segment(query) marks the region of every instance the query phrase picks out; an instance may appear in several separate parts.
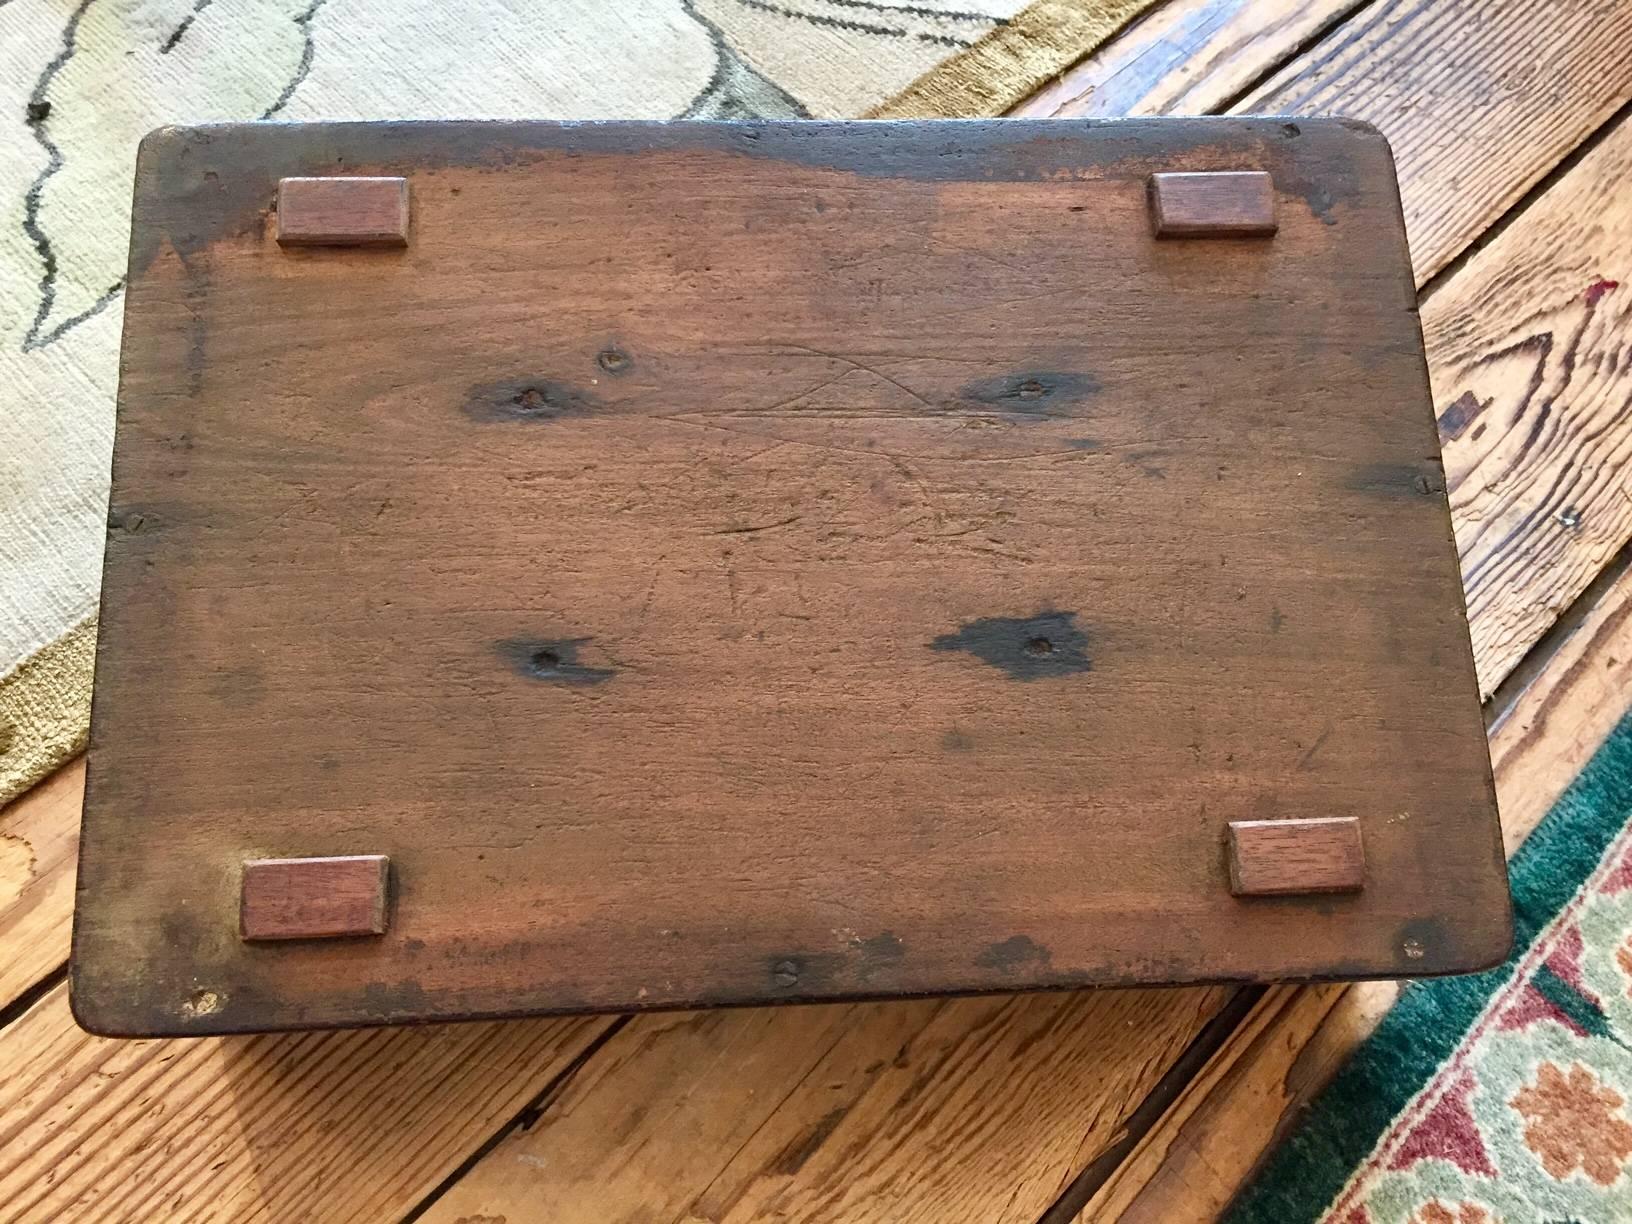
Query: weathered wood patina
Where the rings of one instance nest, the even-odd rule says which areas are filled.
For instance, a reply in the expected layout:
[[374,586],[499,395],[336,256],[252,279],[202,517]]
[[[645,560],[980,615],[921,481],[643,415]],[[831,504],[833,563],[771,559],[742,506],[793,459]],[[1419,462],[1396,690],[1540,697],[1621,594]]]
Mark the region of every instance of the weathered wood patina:
[[[1494,801],[1397,187],[1386,142],[1363,123],[1237,119],[1103,122],[275,125],[166,129],[144,143],[139,171],[74,968],[75,1014],[98,1032],[157,1034],[1128,983],[1442,973],[1491,964],[1508,946],[1507,900]],[[383,932],[347,939],[244,941],[238,922],[246,861],[388,855],[392,885]],[[1226,842],[1232,821],[1354,818],[1365,836],[1365,886],[1350,893],[1232,896]],[[407,180],[405,245],[304,247],[278,243],[279,181],[324,175]],[[1158,239],[1149,208],[1154,173],[1262,172],[1273,186],[1273,235]]]

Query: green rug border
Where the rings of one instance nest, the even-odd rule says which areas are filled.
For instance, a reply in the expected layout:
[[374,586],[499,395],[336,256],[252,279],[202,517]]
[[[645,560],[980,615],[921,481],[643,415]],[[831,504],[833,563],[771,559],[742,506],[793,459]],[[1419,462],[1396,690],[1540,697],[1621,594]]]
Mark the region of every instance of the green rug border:
[[1492,995],[1506,982],[1540,933],[1595,870],[1632,809],[1632,715],[1625,716],[1509,863],[1515,926],[1515,949],[1503,966],[1477,975],[1429,980],[1410,984],[1374,1032],[1312,1105],[1310,1111],[1226,1213],[1227,1224],[1285,1224],[1316,1219],[1331,1203],[1401,1110],[1455,1050]]

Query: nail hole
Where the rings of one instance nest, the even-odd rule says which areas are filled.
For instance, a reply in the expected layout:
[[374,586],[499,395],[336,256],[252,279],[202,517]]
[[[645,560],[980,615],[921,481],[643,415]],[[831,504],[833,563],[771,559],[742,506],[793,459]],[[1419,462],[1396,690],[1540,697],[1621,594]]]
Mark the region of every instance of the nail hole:
[[1404,955],[1413,960],[1422,958],[1425,952],[1424,946],[1415,938],[1404,940],[1403,947]]
[[541,389],[528,387],[513,397],[513,402],[519,407],[527,411],[539,411],[548,406],[548,398]]
[[1033,379],[1020,383],[1016,390],[1019,398],[1026,400],[1035,400],[1040,398],[1047,392],[1043,384]]
[[798,967],[792,961],[784,961],[776,964],[773,968],[772,978],[775,985],[779,987],[790,987],[796,985],[798,981]]
[[630,363],[629,356],[615,349],[608,349],[598,354],[597,363],[604,370],[610,373],[619,373],[626,369]]
[[1027,654],[1034,657],[1042,657],[1053,653],[1054,647],[1052,643],[1048,638],[1039,636],[1031,638],[1025,643],[1024,649]]
[[560,666],[561,660],[559,653],[551,649],[540,649],[532,654],[530,662],[535,671],[541,673],[552,672]]
[[1297,124],[1291,122],[1282,124],[1282,129],[1285,134],[1290,137],[1295,137],[1301,134],[1301,130]]

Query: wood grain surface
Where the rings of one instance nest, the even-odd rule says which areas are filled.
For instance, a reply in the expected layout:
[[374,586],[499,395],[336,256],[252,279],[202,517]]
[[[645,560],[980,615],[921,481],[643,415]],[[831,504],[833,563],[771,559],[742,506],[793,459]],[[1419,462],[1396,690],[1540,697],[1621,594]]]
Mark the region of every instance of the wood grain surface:
[[512,1133],[425,1215],[436,1224],[495,1217],[572,1222],[687,1219],[739,1224],[768,1220],[877,1220],[921,1224],[963,1219],[1018,1224],[1036,1219],[1061,1189],[1057,1173],[1115,1141],[1120,1119],[1103,1111],[1104,1100],[1139,1099],[1183,1051],[1190,1030],[1212,1020],[1229,992],[1212,989],[1081,992],[790,1009],[748,1009],[643,1017],[617,1034],[532,1126]]
[[1622,121],[1424,305],[1422,322],[1435,356],[1431,375],[1482,690],[1489,694],[1632,536],[1632,372],[1628,368],[1632,315],[1632,210],[1621,205],[1632,170],[1632,122]]
[[[1392,982],[1338,986],[1274,988],[1081,1213],[1081,1220],[1159,1221],[1212,1219],[1225,1207],[1264,1156],[1386,1012],[1398,990]],[[1492,732],[1491,744],[1506,836],[1511,850],[1533,829],[1627,711],[1632,685],[1632,571],[1628,571],[1604,594]]]
[[1015,116],[1042,118],[1108,118],[1134,114],[1196,114],[1220,111],[1262,79],[1268,69],[1283,60],[1295,60],[1301,50],[1370,0],[1170,0],[1141,16],[1133,25],[1015,108]]
[[[1632,98],[1632,58],[1620,53],[1632,38],[1632,7],[1615,0],[1560,5],[1553,0],[1515,0],[1486,4],[1399,0],[1246,3],[1242,0],[1181,0],[1163,7],[1016,110],[1024,116],[1082,117],[1227,108],[1236,113],[1337,114],[1375,123],[1391,143],[1399,173],[1413,260],[1419,285],[1440,271],[1552,168]],[[1236,49],[1262,27],[1266,42],[1251,47],[1283,46],[1300,51],[1266,81],[1256,83],[1262,60],[1238,57]],[[1307,49],[1297,43],[1325,30]]]
[[[491,1034],[484,1044],[444,1059],[445,1041],[473,1032],[469,1026],[249,1040],[279,1042],[277,1059],[191,1059],[190,1051],[237,1048],[240,1040],[144,1043],[144,1059],[120,1061],[130,1045],[88,1037],[75,1029],[60,987],[39,1007],[0,1030],[0,1057],[8,1067],[30,1067],[31,1109],[24,1115],[7,1104],[5,1219],[62,1218],[70,1204],[99,1203],[111,1217],[161,1184],[176,1215],[234,1220],[297,1217],[321,1207],[331,1219],[399,1219],[501,1128],[553,1118],[550,1066],[524,1052],[566,1020],[474,1026]],[[871,1129],[891,1126],[887,1111],[852,1111],[843,1133],[851,1159],[833,1164],[817,1158],[832,1136],[805,1130],[800,1173],[785,1159],[767,1158],[758,1177],[812,1202],[864,1161],[901,1211],[910,1211],[924,1168],[940,1170],[939,1187],[963,1186],[963,1197],[936,1198],[948,1218],[999,1218],[1008,1201],[1035,1206],[1108,1150],[1151,1087],[1214,1012],[1189,1002],[1205,991],[1135,992],[1151,1001],[1138,1011],[1122,1010],[1123,992],[1091,992],[1069,1034],[1038,1028],[1039,1046],[1067,1045],[1067,1065],[1105,1072],[1060,1082],[1023,1080],[1036,1116],[1012,1113],[1002,1140],[1019,1145],[1007,1166],[975,1179],[959,1170],[979,1160],[988,1136],[966,1137],[969,1112],[1008,1092],[1004,1063],[985,1057],[980,1026],[960,1044],[959,1061],[992,1068],[983,1086],[914,1111],[915,1127],[882,1146]],[[1225,104],[1269,65],[1354,4],[1303,5],[1281,0],[1171,0],[1081,66],[1089,101],[1107,115],[1142,107],[1206,109]],[[66,948],[81,763],[0,813],[5,833],[28,823],[30,873],[14,876],[33,894],[3,911],[0,946],[26,986],[58,967]],[[695,1064],[665,1062],[654,1050],[645,1077],[623,1076],[625,1108],[607,1110],[600,1133],[580,1132],[577,1160],[593,1162],[592,1147],[622,1144],[654,1167],[718,1169],[731,1156],[708,1141],[721,1123],[705,1114],[674,1125],[644,1103],[667,1091],[680,1100]],[[1524,736],[1494,738],[1504,812],[1545,809],[1547,788],[1563,784],[1596,741],[1593,723],[1560,698],[1544,703]],[[1239,1164],[1222,1147],[1240,1127],[1257,1144],[1257,1113],[1224,1113],[1214,1129],[1197,1120],[1172,1153],[1197,1160],[1165,1166],[1164,1184],[1226,1194],[1260,1147]],[[1413,126],[1420,104],[1374,115],[1397,146],[1478,130],[1469,71],[1436,75],[1430,52],[1414,74],[1440,92],[1439,121]],[[121,1146],[112,1160],[86,1159],[130,1117],[148,1117],[172,1101],[210,1099],[251,1103],[245,1120],[266,1116],[270,1127],[211,1126],[191,1125],[178,1110],[152,1143]],[[505,1142],[465,1178],[509,1177],[507,1194],[480,1191],[496,1212],[518,1221],[553,1182],[548,1151]],[[797,1028],[802,1009],[777,1009],[762,1030],[741,1029],[708,1067],[710,1077],[755,1059],[758,1041],[786,1050],[779,1024]],[[1599,52],[1591,37],[1553,42],[1550,23],[1505,22],[1505,5],[1483,10],[1516,49],[1543,46],[1587,60]],[[398,1100],[431,1104],[412,1116],[413,1133],[383,1153],[378,1122],[354,1108],[370,1092],[387,1092],[387,1117]],[[1573,69],[1510,73],[1503,82],[1524,116],[1553,108],[1553,78],[1580,79]],[[1491,207],[1509,193],[1501,181],[1512,166],[1459,155],[1464,188]],[[1632,660],[1632,647],[1582,655],[1569,669],[1580,683],[1603,674],[1610,698],[1629,687],[1607,663]],[[1458,328],[1500,336],[1510,304],[1473,299],[1458,311]],[[1364,71],[1409,101],[1411,80],[1392,71],[1393,44],[1373,42]],[[637,1180],[592,1206],[595,1222],[637,1211],[645,1185]],[[772,1109],[767,1126],[794,1135],[806,1104],[822,1104],[814,1077],[790,1101],[791,1119]],[[365,1066],[364,1049],[381,1051],[377,1080],[320,1073],[325,1066]],[[887,1008],[846,1007],[852,1029],[888,1029]],[[649,1015],[625,1026],[656,1044],[676,1017]],[[1504,599],[1498,582],[1474,617],[1474,625],[1523,605]],[[1167,1213],[1135,1218],[1201,1219],[1208,1200],[1197,1194]],[[1446,446],[1454,469],[1459,448],[1484,446],[1474,427]],[[1460,230],[1465,245],[1498,214],[1484,211]],[[1019,996],[1011,1002],[1051,1010],[1067,996]],[[150,1070],[180,1061],[186,1073],[152,1084]],[[1060,1117],[1061,1108],[1081,1109],[1082,1142]],[[296,1058],[319,1074],[267,1074]],[[357,1153],[382,1154],[364,1176],[353,1175]],[[1344,1006],[1371,986],[1329,991]],[[1312,1051],[1295,1065],[1316,1071],[1323,1056]],[[1537,126],[1581,114],[1561,106]],[[1435,173],[1432,157],[1415,158],[1416,173]],[[1279,997],[1307,999],[1313,992],[1286,990]],[[1291,1029],[1268,1040],[1294,1043]],[[857,1091],[831,1078],[836,1094]],[[58,1159],[73,1152],[71,1173]],[[576,1074],[594,1073],[593,1057]]]
[[1232,107],[1238,113],[1339,114],[1376,123],[1389,139],[1401,177],[1408,234],[1419,283],[1436,274],[1555,165],[1632,98],[1632,6],[1621,0],[1504,0],[1500,3],[1381,0],[1367,6]]
[[[1607,279],[1632,274],[1632,232],[1609,202],[1632,161],[1632,123],[1620,123],[1434,295],[1423,308],[1458,536],[1474,546],[1499,539],[1482,601],[1480,554],[1463,545],[1478,664],[1488,687],[1504,677],[1629,537],[1625,473],[1632,449],[1632,376],[1624,360],[1624,312],[1602,327],[1596,313],[1626,311]],[[1084,1215],[1089,1219],[1205,1218],[1220,1209],[1305,1102],[1309,1101],[1392,1002],[1394,986],[1374,982],[1350,988],[1270,992],[1249,1021]],[[1626,710],[1632,687],[1632,574],[1623,574],[1596,602],[1492,730],[1491,744],[1507,853],[1516,849]],[[1561,520],[1559,507],[1578,502],[1581,523],[1597,520],[1609,537],[1571,548],[1581,537]],[[1505,532],[1485,519],[1505,516]]]
[[[1036,1158],[1017,1161],[1005,1180],[994,1185],[969,1179],[965,1196],[950,1213],[974,1218],[1001,1212],[1015,1186],[1029,1187],[1041,1183],[1065,1187],[1083,1170],[1116,1167],[1115,1138],[1145,1110],[1140,1099],[1124,1096],[1115,1084],[1102,1091],[1094,1084],[1072,1083],[1060,1084],[1059,1095],[1092,1112],[1094,1119],[1079,1150],[1063,1166],[1053,1159],[1055,1135],[1046,1122],[1031,1127],[1024,1112],[1014,1122],[1029,1138]],[[950,1102],[933,1114],[920,1115],[920,1125],[913,1135],[898,1136],[888,1149],[903,1186],[897,1188],[896,1210],[913,1210],[914,1171],[930,1164],[941,1166],[978,1160],[978,1145],[959,1142],[971,1101]],[[703,1163],[718,1168],[704,1145],[690,1143],[687,1128],[669,1125],[637,1108],[643,1092],[657,1091],[662,1082],[661,1059],[655,1053],[647,1077],[624,1090],[631,1108],[608,1119],[602,1133],[626,1136],[618,1142],[641,1147],[645,1159]],[[483,1203],[493,1213],[519,1212],[551,1183],[547,1170],[553,1148],[541,1141],[535,1146],[500,1149],[513,1155],[524,1154],[545,1163],[528,1177],[517,1164],[494,1159],[482,1161],[461,1180],[470,1196],[459,1201]],[[1457,148],[1457,159],[1470,163],[1465,182],[1477,198],[1486,201],[1489,211],[1471,220],[1461,238],[1468,242],[1496,219],[1506,192],[1501,183],[1513,167],[1501,160],[1483,163],[1468,154],[1477,144]],[[1391,985],[1370,983],[1344,990],[1281,991],[1277,998],[1323,998],[1328,1007],[1337,1000],[1353,1006],[1347,1032],[1361,1032],[1369,1021],[1362,1004],[1369,999],[1375,1012],[1385,1006]],[[774,1161],[763,1165],[758,1177],[786,1180],[785,1194],[812,1198],[834,1192],[847,1171],[807,1161],[798,1173],[779,1172]],[[1417,129],[1409,104],[1379,116],[1397,144],[1405,131],[1411,139],[1459,139],[1463,130],[1475,131],[1468,116],[1456,115],[1456,102],[1447,100],[1444,105],[1456,121]],[[1509,322],[1510,303],[1463,299],[1458,312],[1460,330],[1498,334]],[[1100,1012],[1102,1024],[1079,1029],[1074,1056],[1086,1065],[1100,1065],[1100,1051],[1116,1044],[1117,1032],[1107,1003]],[[1504,775],[1504,793],[1519,793],[1532,786],[1546,786],[1533,780],[1562,771],[1566,782],[1577,766],[1566,759],[1555,772],[1544,749],[1523,769],[1509,768]],[[1552,105],[1552,85],[1547,77],[1528,75],[1513,79],[1515,95],[1509,102],[1538,113]],[[1150,1037],[1150,1063],[1165,1058],[1169,1067],[1178,1061],[1178,1052],[1189,1048],[1187,1037],[1162,1024]],[[1488,20],[1499,23],[1508,46],[1519,49],[1549,34],[1522,21],[1506,21],[1502,8],[1488,10]],[[1366,69],[1376,81],[1392,79],[1395,45],[1385,40],[1372,44]],[[1044,1082],[1029,1086],[1027,1099],[1040,1118],[1061,1107],[1051,1099],[1055,1085]],[[746,1031],[721,1057],[724,1062],[747,1064],[759,1054]],[[872,1151],[881,1131],[867,1132],[858,1118],[848,1131],[851,1150]],[[639,1199],[621,1191],[602,1200],[604,1210],[635,1210]],[[1165,1220],[1209,1218],[1197,1200],[1165,1216]],[[630,1038],[658,1023],[657,1018],[638,1017],[629,1025]],[[1501,615],[1505,604],[1499,594],[1474,617]],[[1562,47],[1558,50],[1588,59],[1599,53],[1599,47]],[[1195,1177],[1199,1185],[1209,1184],[1204,1170],[1179,1169],[1176,1179]],[[1552,247],[1546,235],[1536,233],[1537,259]],[[1417,159],[1416,173],[1435,174],[1431,159]],[[1558,723],[1567,728],[1572,716],[1568,705],[1557,712]],[[969,1058],[980,1058],[983,1046],[978,1036],[971,1041]],[[1467,436],[1463,445],[1480,448],[1490,436],[1488,431],[1477,440]],[[1176,993],[1173,1011],[1186,1012],[1189,1006],[1178,999],[1189,991]],[[1188,64],[1175,67],[1173,77],[1189,80]],[[1412,53],[1426,55],[1429,73],[1435,56],[1420,45]],[[1291,1030],[1271,1036],[1273,1042],[1294,1041]],[[1454,31],[1436,27],[1429,37],[1455,37]],[[1458,282],[1453,272],[1439,290],[1443,295]],[[1115,1068],[1123,1055],[1109,1056],[1103,1065]],[[761,1040],[778,1041],[777,1030],[769,1028]],[[1446,77],[1441,88],[1455,91],[1458,82]],[[489,1179],[502,1179],[508,1189],[500,1193]],[[1595,361],[1616,361],[1606,349]],[[889,1125],[886,1116],[874,1118],[878,1129]],[[823,1145],[813,1133],[808,1141],[820,1151]],[[1115,1212],[1096,1214],[1095,1219],[1115,1219]],[[1130,1056],[1145,1060],[1144,1050],[1134,1049]],[[1151,47],[1150,55],[1161,56],[1164,48]],[[1189,1037],[1202,1034],[1199,1022]],[[1407,93],[1403,73],[1399,92]],[[1220,1141],[1228,1143],[1227,1125]],[[1407,193],[1417,188],[1407,180]],[[1006,1092],[1000,1083],[991,1091]],[[945,1208],[944,1200],[929,1199]]]
[[[374,1137],[368,1118],[354,1115],[354,1080],[346,1075],[262,1081],[252,1070],[246,1075],[266,1096],[256,1110],[277,1117],[285,1099],[298,1099],[302,1126],[318,1136],[338,1135],[340,1141],[307,1146],[284,1139],[296,1157],[277,1168],[277,1180],[264,1185],[259,1172],[267,1161],[251,1146],[244,1158],[221,1163],[218,1131],[186,1126],[168,1131],[164,1142],[125,1153],[117,1165],[99,1164],[77,1178],[63,1178],[49,1152],[36,1159],[41,1137],[76,1128],[79,1144],[92,1144],[104,1118],[120,1118],[146,1065],[111,1062],[122,1043],[84,1036],[70,1016],[64,987],[28,1015],[42,1027],[0,1029],[0,1051],[19,1065],[38,1066],[37,1082],[79,1083],[83,1046],[112,1048],[100,1054],[97,1107],[56,1094],[6,1132],[17,1161],[9,1184],[29,1190],[30,1215],[60,1215],[60,1203],[93,1194],[110,1203],[126,1188],[161,1174],[174,1191],[173,1207],[209,1219],[226,1203],[225,1219],[269,1219],[286,1203],[318,1195],[333,1219],[395,1218],[409,1212],[442,1177],[457,1174],[461,1157],[472,1160],[490,1138],[547,1111],[555,1078],[550,1065],[526,1057],[538,1040],[578,1022],[565,1020],[493,1025],[494,1045],[468,1061],[444,1062],[439,1042],[396,1044],[388,1068],[391,1088],[407,1100],[435,1100],[440,1107],[418,1119],[420,1138],[371,1180],[352,1177],[353,1134]],[[1090,1122],[1068,1151],[1057,1151],[1050,1136],[1023,1126],[1027,1150],[1047,1157],[1040,1165],[1021,1156],[1007,1175],[1032,1185],[1039,1199],[1089,1159],[1112,1151],[1124,1134],[1124,1119],[1202,1026],[1190,1017],[1215,1014],[1204,989],[1146,993],[1147,1007],[1130,1017],[1118,991],[1082,994],[1084,1013],[1074,1029],[1072,1065],[1099,1069],[1070,1092]],[[73,859],[54,855],[40,904],[29,911],[40,932],[23,948],[8,936],[7,954],[60,968],[68,949]],[[968,1098],[959,1097],[918,1116],[920,1123],[898,1146],[908,1179],[925,1152],[955,1171],[970,1149],[943,1135],[957,1132]],[[82,761],[58,774],[72,803],[49,801],[43,786],[12,806],[7,814],[33,809],[43,830],[75,847],[84,770]],[[674,1149],[694,1164],[713,1155],[643,1110],[638,1129],[648,1145]],[[191,1078],[235,1086],[237,1063],[206,1062],[157,1100],[196,1090]],[[528,1102],[508,1123],[463,1101],[486,1102],[493,1091],[485,1072],[498,1067],[508,1096],[494,1103]],[[312,1035],[289,1039],[310,1047],[362,1048],[379,1038],[367,1032]],[[1006,1182],[963,1180],[974,1211],[1010,1192]],[[1280,54],[1280,43],[1264,42],[1242,47],[1239,60],[1263,67]],[[150,1042],[158,1061],[210,1042]],[[754,1055],[754,1045],[740,1036],[722,1062]],[[1016,996],[1014,1004],[1046,1011],[1054,996]],[[886,1024],[849,1008],[852,1028]],[[996,1073],[989,1092],[1005,1092],[1004,1065],[988,1063]],[[784,1024],[800,1016],[795,1009],[766,1012]],[[665,1023],[667,1016],[634,1018],[632,1028]],[[537,1187],[521,1186],[518,1213]],[[426,1169],[422,1155],[446,1162]],[[970,1034],[978,1053],[983,1029]],[[434,1036],[443,1025],[416,1030]],[[780,1041],[774,1026],[763,1039]]]
[[80,758],[0,810],[0,954],[0,1011],[6,1008],[41,981],[60,969],[67,952],[85,768]]
[[[1118,124],[409,125],[171,130],[147,141],[140,161],[112,516],[145,524],[110,534],[74,960],[76,1013],[97,1032],[178,1033],[572,1010],[1159,981],[1444,972],[1487,964],[1507,951],[1506,891],[1402,229],[1386,146],[1363,124],[1153,120]],[[247,858],[340,855],[364,847],[392,858],[396,914],[379,940],[259,947],[237,940],[233,867]],[[1226,822],[1316,813],[1365,822],[1373,884],[1320,909],[1231,899],[1220,851]],[[266,231],[266,183],[341,159],[347,172],[414,175],[416,241],[398,252],[281,252]],[[1149,174],[1249,167],[1275,177],[1281,228],[1272,243],[1158,243],[1144,213]]]
[[178,1041],[114,1041],[80,1031],[70,1018],[66,986],[58,986],[4,1030],[8,1073],[0,1079],[0,1220],[376,1221],[403,1218],[467,1157],[584,1054],[613,1021],[583,1018]]

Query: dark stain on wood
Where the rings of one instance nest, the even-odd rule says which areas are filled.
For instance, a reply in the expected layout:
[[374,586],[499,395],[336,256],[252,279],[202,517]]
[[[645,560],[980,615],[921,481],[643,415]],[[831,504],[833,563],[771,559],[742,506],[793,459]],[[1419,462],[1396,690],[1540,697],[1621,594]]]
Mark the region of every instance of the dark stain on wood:
[[1488,405],[1490,401],[1482,402],[1470,391],[1465,391],[1436,418],[1438,431],[1442,441],[1453,441],[1461,437],[1471,423]]
[[956,727],[952,727],[941,737],[941,744],[944,749],[950,752],[969,752],[974,746],[972,738],[967,734]]
[[186,911],[172,910],[163,913],[159,916],[156,923],[160,937],[168,943],[188,945],[201,939],[202,933],[194,916]]
[[1596,307],[1598,303],[1605,294],[1619,288],[1619,281],[1600,278],[1588,287],[1584,295],[1585,304],[1590,308]]
[[389,1022],[412,1016],[426,1014],[433,1002],[418,980],[404,979],[393,982],[369,981],[362,986],[362,1009],[369,1019],[380,1022]]
[[236,139],[217,143],[216,134],[206,128],[167,126],[150,131],[138,145],[135,213],[140,213],[145,205],[164,218],[155,226],[132,225],[128,277],[139,277],[167,246],[183,260],[220,240],[263,230],[274,208],[278,175],[265,165],[255,165],[256,154]]
[[1279,187],[1299,196],[1308,207],[1313,215],[1327,225],[1335,225],[1337,221],[1332,211],[1338,199],[1330,184],[1313,178],[1278,182]]
[[[1402,923],[1395,935],[1395,944],[1400,960],[1401,976],[1413,977],[1469,971],[1471,962],[1479,958],[1465,944],[1459,929],[1431,916],[1424,916]],[[1511,952],[1512,936],[1509,931],[1508,942],[1493,952],[1487,952],[1482,959],[1484,963],[1471,967],[1490,968],[1503,962]]]
[[542,377],[524,378],[498,380],[470,388],[464,408],[465,414],[474,420],[485,422],[546,422],[570,415],[584,415],[599,409],[600,402],[584,389],[561,381]]
[[1167,469],[1156,461],[1170,457],[1174,453],[1166,448],[1147,448],[1136,451],[1127,452],[1125,461],[1137,467],[1143,475],[1156,480],[1165,480],[1167,476]]
[[1009,374],[970,382],[961,389],[959,396],[961,400],[1037,418],[1074,416],[1073,408],[1100,391],[1100,383],[1089,374],[1072,372],[1040,371]]
[[1001,971],[1012,971],[1031,964],[1045,966],[1051,962],[1051,951],[1046,947],[1039,944],[1028,936],[1021,934],[993,944],[984,949],[975,959],[975,963],[982,968]]
[[498,653],[520,674],[533,680],[570,685],[596,685],[611,679],[617,673],[615,668],[592,667],[580,662],[578,653],[593,638],[583,637],[571,639],[511,639],[498,643]]
[[1354,469],[1344,486],[1351,491],[1397,497],[1432,497],[1444,494],[1446,487],[1443,469],[1438,459],[1418,464],[1380,463],[1363,465]]
[[798,1173],[809,1160],[821,1147],[850,1111],[848,1106],[841,1106],[830,1111],[816,1122],[807,1132],[791,1141],[770,1163],[771,1174],[790,1177]]
[[207,250],[179,256],[187,277],[184,298],[188,314],[187,329],[188,340],[185,358],[188,395],[197,396],[202,388],[208,357],[209,333],[209,312],[207,308],[211,290],[211,275]]
[[1090,437],[1064,439],[1066,445],[1072,449],[1087,452],[1095,452],[1103,449],[1103,443],[1098,439]]
[[886,968],[900,961],[905,956],[905,944],[892,932],[886,931],[861,941],[858,946],[857,974],[864,979],[881,969]]
[[1001,669],[1014,679],[1028,681],[1090,671],[1093,663],[1087,653],[1089,642],[1087,634],[1076,625],[1076,612],[1045,611],[1026,618],[999,617],[983,618],[962,625],[957,632],[938,636],[929,645],[936,651],[966,651],[985,663]]
[[237,665],[216,670],[211,673],[207,682],[207,691],[217,701],[226,706],[238,709],[254,708],[262,703],[266,695],[266,677],[263,669],[250,660]]
[[[1295,195],[1302,199],[1316,218],[1328,225],[1337,225],[1336,206],[1351,201],[1359,192],[1360,185],[1353,161],[1323,163],[1317,173],[1308,172],[1302,159],[1288,158],[1274,174],[1277,192]],[[1381,146],[1384,155],[1392,164],[1392,155],[1385,137],[1373,124],[1360,120],[1333,118],[1326,122]],[[1301,120],[1300,136],[1306,128],[1310,135],[1321,133],[1324,126],[1319,120],[1306,118]]]

